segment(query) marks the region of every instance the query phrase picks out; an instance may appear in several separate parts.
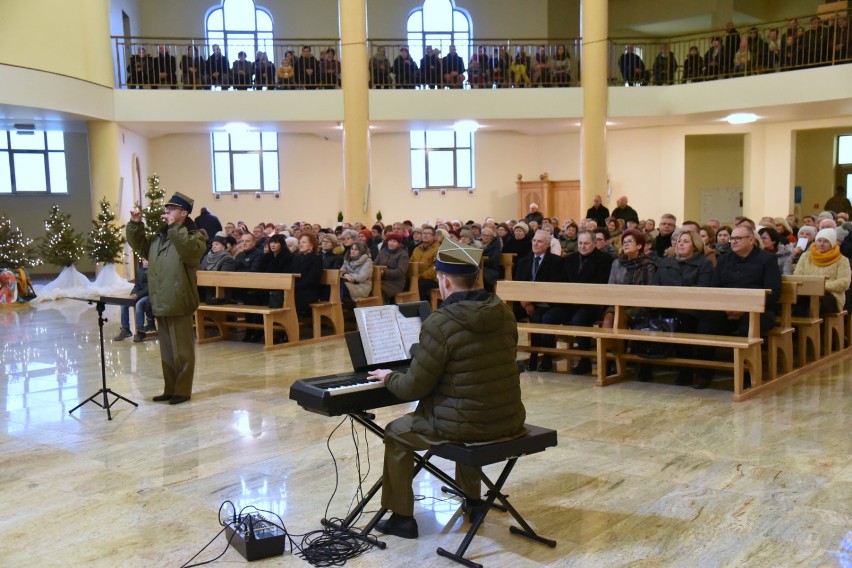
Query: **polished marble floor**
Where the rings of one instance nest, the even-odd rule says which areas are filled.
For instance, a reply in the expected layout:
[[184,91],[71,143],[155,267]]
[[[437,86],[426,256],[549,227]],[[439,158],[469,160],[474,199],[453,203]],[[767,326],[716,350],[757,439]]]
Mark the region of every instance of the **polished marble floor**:
[[[85,303],[62,299],[24,309],[0,311],[0,397],[5,403],[0,434],[0,530],[4,536],[0,566],[182,566],[220,530],[216,513],[224,500],[278,512],[291,534],[319,530],[321,517],[344,517],[355,494],[359,474],[372,481],[381,469],[381,442],[343,420],[307,413],[287,398],[295,379],[348,370],[341,341],[266,352],[259,345],[228,342],[200,345],[193,401],[176,407],[149,402],[162,389],[157,340],[106,342],[109,388],[139,403],[138,409],[118,400],[110,423],[104,410],[88,403],[70,416],[69,410],[101,387],[95,310]],[[851,356],[806,375],[777,392],[734,404],[723,382],[703,392],[671,385],[673,376],[660,374],[654,383],[628,382],[604,388],[593,388],[591,378],[568,375],[561,361],[555,373],[524,373],[522,382],[529,423],[558,429],[559,447],[521,459],[505,491],[538,532],[559,542],[555,550],[508,533],[509,515],[492,513],[468,551],[473,560],[494,567],[579,566],[684,566],[825,567],[852,566],[852,472],[850,426],[852,360]],[[432,477],[420,476],[415,483],[420,540],[408,541],[389,536],[386,550],[375,549],[346,564],[355,567],[394,566],[457,566],[435,555],[437,546],[455,549],[468,527]],[[256,565],[308,565],[289,552],[283,556]],[[197,560],[211,559],[226,548],[222,535]],[[240,554],[230,549],[214,565],[245,564]],[[377,420],[382,424],[410,407],[379,409]],[[117,332],[118,309],[108,308],[107,337]]]

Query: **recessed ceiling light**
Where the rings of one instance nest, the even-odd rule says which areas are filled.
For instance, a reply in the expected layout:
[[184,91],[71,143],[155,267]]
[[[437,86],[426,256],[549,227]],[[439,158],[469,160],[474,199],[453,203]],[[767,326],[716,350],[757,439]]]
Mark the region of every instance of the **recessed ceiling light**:
[[727,122],[732,125],[746,124],[754,122],[759,118],[753,113],[734,113],[723,119]]
[[454,123],[453,128],[455,131],[462,132],[475,132],[481,126],[474,120],[461,120]]
[[244,133],[250,131],[250,128],[248,124],[240,122],[235,122],[233,123],[229,123],[224,126],[225,133],[234,134],[239,134]]

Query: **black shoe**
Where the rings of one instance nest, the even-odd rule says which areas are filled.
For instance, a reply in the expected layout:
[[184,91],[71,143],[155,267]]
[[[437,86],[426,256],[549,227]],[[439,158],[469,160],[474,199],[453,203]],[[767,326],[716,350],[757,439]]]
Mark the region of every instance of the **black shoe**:
[[115,341],[120,341],[132,336],[133,335],[131,331],[127,328],[121,328],[119,332],[113,339]]
[[389,519],[380,521],[376,524],[376,529],[383,534],[396,536],[408,539],[414,539],[418,538],[418,529],[416,521],[413,517],[407,517],[393,513]]
[[590,373],[592,369],[591,361],[587,358],[582,358],[576,366],[571,369],[571,373],[575,375],[584,375]]
[[189,401],[191,397],[187,396],[175,395],[170,398],[169,403],[171,405],[175,405],[183,403]]
[[653,380],[653,366],[646,364],[640,364],[638,370],[638,380],[642,382],[649,382]]
[[693,372],[690,368],[685,370],[679,370],[676,379],[675,384],[679,386],[683,386],[690,385],[693,381]]
[[467,515],[468,522],[473,523],[480,517],[486,513],[489,509],[485,501],[478,499],[477,500],[465,498],[463,508]]
[[538,354],[532,354],[526,363],[526,371],[536,371],[537,367],[538,359]]
[[146,339],[146,334],[142,331],[137,331],[133,338],[133,342],[142,342]]
[[552,357],[545,355],[542,359],[541,363],[538,366],[537,370],[540,372],[548,372],[552,371],[553,367]]
[[173,395],[163,394],[154,397],[151,399],[155,402],[159,402],[170,401],[173,397]]

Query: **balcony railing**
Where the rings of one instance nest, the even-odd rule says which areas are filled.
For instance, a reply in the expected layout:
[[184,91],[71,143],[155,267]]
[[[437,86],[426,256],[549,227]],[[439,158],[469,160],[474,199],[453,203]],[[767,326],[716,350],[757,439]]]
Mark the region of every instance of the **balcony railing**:
[[[852,37],[849,17],[844,11],[777,22],[765,23],[737,30],[663,38],[621,38],[610,41],[608,68],[611,85],[662,85],[715,80],[852,62]],[[215,52],[213,45],[200,38],[113,37],[117,88],[238,90],[339,89],[341,76],[339,39],[270,39],[258,45],[229,45],[230,51]],[[398,39],[370,39],[366,47],[369,56],[366,72],[372,89],[518,88],[527,87],[574,87],[580,85],[581,39],[480,39],[452,44],[450,39],[428,39],[416,42]]]

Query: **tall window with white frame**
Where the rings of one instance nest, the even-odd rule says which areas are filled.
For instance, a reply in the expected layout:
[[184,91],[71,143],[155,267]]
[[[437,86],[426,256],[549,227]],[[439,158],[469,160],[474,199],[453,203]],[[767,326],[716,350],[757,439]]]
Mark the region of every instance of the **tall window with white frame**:
[[37,193],[68,194],[64,141],[64,133],[59,131],[34,132],[0,131],[0,194],[15,194]]
[[474,134],[470,131],[436,130],[416,130],[410,132],[411,186],[412,190],[441,189],[474,189],[474,165],[473,148]]
[[852,135],[843,135],[837,137],[836,176],[836,182],[838,186],[845,186],[847,197],[851,199],[852,191]]
[[230,133],[212,133],[211,138],[213,173],[213,193],[226,193],[246,191],[257,192],[279,192],[279,168],[277,132],[252,132]]
[[419,63],[428,45],[440,50],[442,56],[448,54],[450,45],[455,45],[458,55],[466,62],[470,61],[471,54],[472,26],[470,17],[466,11],[456,7],[452,0],[424,0],[423,7],[412,11],[407,22],[407,40],[409,44],[410,56]]
[[213,44],[221,44],[225,55],[230,61],[237,59],[237,55],[241,50],[247,53],[249,61],[253,61],[256,51],[265,51],[274,62],[273,45],[273,20],[271,14],[267,9],[257,6],[254,0],[223,0],[221,6],[213,9],[208,12],[205,23],[207,45],[211,53]]

